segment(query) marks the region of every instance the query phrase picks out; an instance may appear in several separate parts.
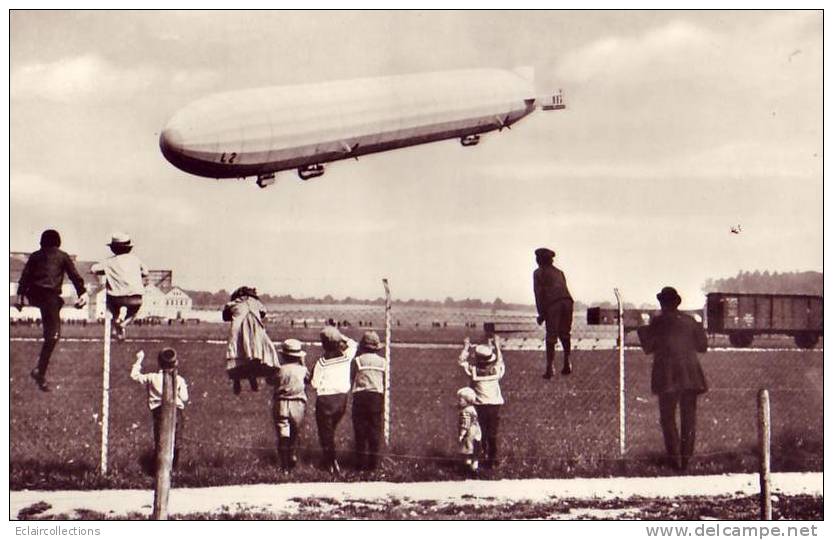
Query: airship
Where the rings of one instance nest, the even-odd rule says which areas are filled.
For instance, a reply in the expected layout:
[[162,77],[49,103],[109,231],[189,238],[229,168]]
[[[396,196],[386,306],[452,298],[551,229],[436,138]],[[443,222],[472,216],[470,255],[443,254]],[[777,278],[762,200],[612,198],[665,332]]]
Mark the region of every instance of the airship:
[[302,181],[323,175],[325,164],[405,147],[456,138],[464,148],[477,145],[483,133],[506,130],[536,110],[560,110],[565,108],[561,92],[539,99],[535,94],[533,68],[511,69],[473,69],[400,75],[250,89],[214,94],[188,104],[173,115],[160,134],[160,149],[165,158],[178,169],[197,176],[217,179],[254,177],[258,186],[265,187],[275,182],[276,172],[295,169]]

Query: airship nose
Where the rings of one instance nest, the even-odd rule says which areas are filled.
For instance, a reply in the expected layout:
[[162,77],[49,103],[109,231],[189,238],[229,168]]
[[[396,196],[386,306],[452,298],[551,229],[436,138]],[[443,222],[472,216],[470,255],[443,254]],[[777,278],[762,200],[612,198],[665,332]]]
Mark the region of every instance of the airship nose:
[[181,154],[183,149],[183,138],[181,134],[177,129],[170,127],[165,127],[160,136],[160,148],[164,156],[170,161],[171,161]]

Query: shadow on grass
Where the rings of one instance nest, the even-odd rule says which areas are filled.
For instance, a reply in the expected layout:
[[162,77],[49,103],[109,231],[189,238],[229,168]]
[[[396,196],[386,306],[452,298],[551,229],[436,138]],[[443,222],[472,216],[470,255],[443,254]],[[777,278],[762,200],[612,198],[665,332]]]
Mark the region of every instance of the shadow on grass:
[[37,516],[48,510],[52,508],[52,506],[44,501],[40,501],[29,506],[21,509],[18,513],[17,518],[18,520],[39,519]]

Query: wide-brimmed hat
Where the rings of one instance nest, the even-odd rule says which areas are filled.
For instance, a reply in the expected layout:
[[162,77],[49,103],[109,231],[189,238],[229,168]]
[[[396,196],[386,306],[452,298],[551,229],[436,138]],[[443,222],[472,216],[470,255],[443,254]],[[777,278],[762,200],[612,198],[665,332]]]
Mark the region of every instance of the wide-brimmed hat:
[[167,368],[177,367],[177,355],[176,351],[172,348],[164,348],[159,352],[157,357],[160,367]]
[[493,362],[497,359],[491,346],[483,344],[475,347],[475,360],[477,363],[484,364]]
[[374,331],[366,331],[363,335],[360,341],[360,347],[364,349],[373,351],[377,351],[382,348],[381,340],[378,334]]
[[667,286],[662,288],[662,289],[656,296],[661,305],[673,305],[674,307],[678,306],[681,302],[681,298],[674,287]]
[[118,245],[123,246],[131,246],[131,240],[130,236],[126,233],[119,231],[117,231],[112,233],[110,242],[108,246]]
[[306,356],[306,352],[302,350],[302,343],[296,339],[291,338],[283,341],[281,348],[281,354],[285,356],[293,357],[298,358],[303,358]]
[[543,247],[535,250],[535,254],[536,258],[551,259],[555,258],[555,252],[548,248]]
[[344,336],[341,333],[335,326],[325,326],[320,333],[320,338],[323,346],[334,345],[339,344],[345,340]]

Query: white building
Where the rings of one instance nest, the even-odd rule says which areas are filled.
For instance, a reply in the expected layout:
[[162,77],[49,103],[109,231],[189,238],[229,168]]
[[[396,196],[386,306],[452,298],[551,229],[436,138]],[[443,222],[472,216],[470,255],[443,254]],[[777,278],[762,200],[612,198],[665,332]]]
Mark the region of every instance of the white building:
[[[145,288],[142,306],[137,315],[138,319],[154,317],[164,319],[184,319],[191,318],[192,306],[192,299],[178,287],[160,287],[149,283]],[[95,318],[104,318],[105,298],[105,291],[102,289],[97,292],[95,299]]]

